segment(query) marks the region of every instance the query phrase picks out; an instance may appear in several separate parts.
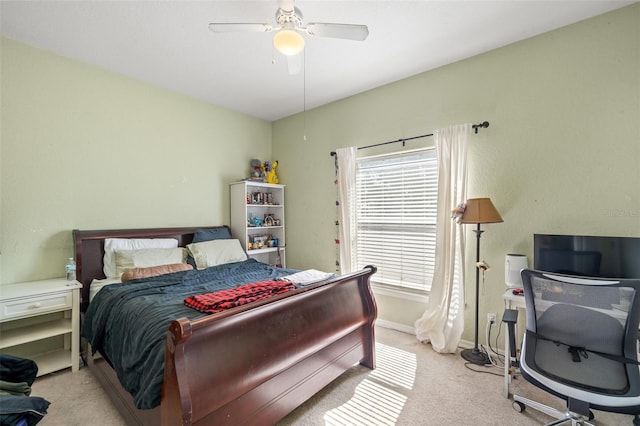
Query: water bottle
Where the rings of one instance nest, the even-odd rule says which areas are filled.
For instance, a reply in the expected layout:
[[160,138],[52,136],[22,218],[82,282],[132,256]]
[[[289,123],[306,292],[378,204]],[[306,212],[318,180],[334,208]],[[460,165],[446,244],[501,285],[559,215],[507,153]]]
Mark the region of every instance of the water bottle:
[[66,264],[66,279],[70,281],[72,281],[76,280],[76,264],[73,258],[68,258],[68,260]]

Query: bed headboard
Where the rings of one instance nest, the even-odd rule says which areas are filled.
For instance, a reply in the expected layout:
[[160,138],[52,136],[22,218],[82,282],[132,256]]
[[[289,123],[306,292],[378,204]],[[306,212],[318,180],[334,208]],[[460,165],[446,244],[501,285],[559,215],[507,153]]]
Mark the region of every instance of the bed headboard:
[[76,263],[76,278],[82,285],[81,311],[85,312],[89,303],[90,285],[93,279],[104,279],[103,265],[104,249],[104,240],[108,238],[175,238],[178,242],[178,246],[183,247],[192,242],[196,229],[207,229],[230,228],[225,225],[223,226],[187,227],[165,228],[128,229],[106,230],[73,230],[74,252]]

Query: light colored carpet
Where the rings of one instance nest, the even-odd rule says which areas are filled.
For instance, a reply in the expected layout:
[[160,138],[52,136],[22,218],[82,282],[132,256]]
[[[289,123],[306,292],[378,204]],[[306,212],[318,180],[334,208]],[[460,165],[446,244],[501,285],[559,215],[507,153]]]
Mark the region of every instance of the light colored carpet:
[[[469,370],[460,356],[439,354],[416,340],[415,336],[392,330],[376,327],[376,347],[377,367],[374,371],[358,366],[351,369],[281,421],[278,426],[353,425],[538,425],[551,421],[550,417],[529,408],[521,414],[512,409],[511,401],[502,396],[502,369],[479,367],[484,373]],[[81,426],[85,425],[116,426],[126,425],[88,369],[82,368],[77,374],[66,371],[37,378],[33,388],[33,395],[44,397],[51,402],[47,416],[39,424],[45,426]],[[512,389],[517,393],[562,409],[563,402],[537,389],[521,379],[513,382]],[[632,416],[596,412],[596,424],[604,426],[632,425]]]

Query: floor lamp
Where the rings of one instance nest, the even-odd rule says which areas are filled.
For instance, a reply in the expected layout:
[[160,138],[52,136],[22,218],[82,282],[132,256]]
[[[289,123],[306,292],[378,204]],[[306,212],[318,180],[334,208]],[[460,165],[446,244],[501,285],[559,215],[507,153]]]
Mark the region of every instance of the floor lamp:
[[473,230],[476,234],[476,257],[475,308],[475,336],[473,349],[465,349],[461,351],[461,356],[470,363],[481,365],[489,363],[489,359],[486,353],[479,350],[478,342],[479,304],[479,283],[480,269],[478,265],[480,261],[480,238],[482,233],[481,224],[486,223],[499,223],[504,221],[489,198],[475,198],[473,199],[468,199],[466,205],[461,222],[459,223],[468,224],[477,224],[477,229]]

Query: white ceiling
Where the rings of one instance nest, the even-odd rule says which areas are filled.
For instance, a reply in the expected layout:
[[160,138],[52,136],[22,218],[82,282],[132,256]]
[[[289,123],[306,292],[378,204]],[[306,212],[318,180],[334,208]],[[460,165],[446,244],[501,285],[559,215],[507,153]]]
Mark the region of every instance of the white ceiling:
[[215,34],[208,29],[208,22],[243,22],[274,23],[277,0],[250,1],[106,1],[102,0],[66,1],[18,1],[0,0],[1,34],[7,37],[228,108],[268,120],[274,120],[337,100],[621,7],[636,2],[611,0],[551,1],[300,1],[295,3],[304,15],[304,21],[367,24],[370,36],[363,42],[305,36],[304,72],[289,76],[285,58],[272,48],[272,33],[237,33]]

